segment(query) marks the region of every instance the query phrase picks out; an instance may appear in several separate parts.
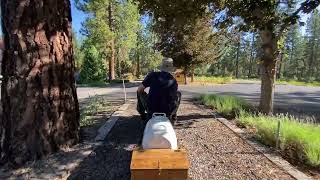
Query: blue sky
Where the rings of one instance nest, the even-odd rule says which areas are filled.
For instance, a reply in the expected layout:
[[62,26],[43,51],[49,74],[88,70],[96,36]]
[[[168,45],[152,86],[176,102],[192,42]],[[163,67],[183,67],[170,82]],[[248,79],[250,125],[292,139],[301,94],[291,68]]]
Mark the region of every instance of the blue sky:
[[79,32],[81,28],[81,24],[87,17],[87,15],[83,12],[79,10],[75,7],[75,3],[74,0],[71,0],[71,4],[72,20],[72,25],[75,32],[76,32],[78,37],[82,36],[81,35],[80,32]]

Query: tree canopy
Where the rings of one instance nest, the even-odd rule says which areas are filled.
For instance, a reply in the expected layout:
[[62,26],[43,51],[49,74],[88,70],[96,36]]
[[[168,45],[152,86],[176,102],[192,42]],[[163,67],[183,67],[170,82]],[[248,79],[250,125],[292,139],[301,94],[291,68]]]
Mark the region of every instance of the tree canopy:
[[156,20],[154,27],[156,32],[160,35],[162,44],[164,51],[173,52],[180,54],[178,62],[185,61],[190,65],[191,54],[184,51],[183,41],[184,37],[189,35],[191,31],[189,27],[194,27],[198,21],[205,17],[207,13],[211,13],[214,18],[215,26],[218,30],[225,29],[229,29],[233,26],[237,26],[242,31],[249,31],[258,32],[261,41],[261,45],[257,55],[260,64],[261,82],[261,87],[260,110],[265,113],[272,113],[273,109],[274,87],[278,60],[283,44],[283,36],[286,31],[291,25],[296,24],[299,20],[301,13],[310,13],[320,4],[320,0],[306,0],[299,4],[297,1],[255,0],[245,0],[237,1],[231,0],[211,1],[207,0],[193,1],[180,0],[172,2],[168,0],[154,1],[156,0],[139,0],[141,10],[153,14]]

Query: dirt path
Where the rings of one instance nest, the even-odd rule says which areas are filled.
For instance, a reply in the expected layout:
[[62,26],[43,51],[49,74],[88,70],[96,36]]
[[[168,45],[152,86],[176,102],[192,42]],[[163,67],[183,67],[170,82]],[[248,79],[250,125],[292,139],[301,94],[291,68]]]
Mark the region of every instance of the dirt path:
[[[179,120],[175,128],[179,141],[180,145],[188,150],[191,165],[189,173],[189,177],[193,180],[218,179],[291,179],[291,177],[268,160],[262,155],[256,151],[239,138],[231,131],[219,122],[213,119],[207,110],[199,107],[188,102],[183,102],[179,112]],[[102,146],[98,147],[89,157],[85,159],[77,169],[71,173],[70,179],[93,179],[130,180],[130,166],[132,150],[142,136],[141,124],[133,103],[126,112],[125,116],[120,118],[104,142]]]

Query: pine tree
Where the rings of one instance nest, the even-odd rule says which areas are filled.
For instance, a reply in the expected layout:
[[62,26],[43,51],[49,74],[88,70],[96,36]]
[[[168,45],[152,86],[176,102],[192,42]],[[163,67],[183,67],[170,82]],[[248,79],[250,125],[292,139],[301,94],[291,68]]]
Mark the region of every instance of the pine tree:
[[316,77],[315,76],[318,69],[319,61],[319,52],[318,54],[320,39],[319,41],[320,35],[320,15],[318,10],[317,9],[310,15],[312,16],[308,19],[306,32],[307,36],[307,44],[305,53],[307,61],[306,66],[307,64],[308,70],[307,68],[308,72],[306,75],[306,79],[309,81],[313,81]]
[[110,0],[102,0],[98,1],[94,0],[89,0],[82,4],[77,0],[78,8],[92,15],[85,21],[83,28],[83,33],[87,38],[91,45],[94,45],[98,50],[108,60],[109,68],[108,67],[109,75],[109,79],[114,79],[116,73],[115,71],[117,66],[118,76],[132,69],[133,61],[130,57],[134,52],[137,42],[137,33],[141,25],[139,21],[140,17],[137,5],[133,0],[124,0],[120,1]]
[[73,30],[72,35],[72,36],[74,55],[76,71],[79,71],[81,69],[83,62],[83,57],[84,55],[82,50],[81,49],[81,43],[80,43],[78,38],[75,32]]
[[35,160],[58,150],[77,143],[79,139],[79,106],[75,84],[74,73],[75,67],[72,44],[72,39],[71,8],[69,0],[43,0],[31,1],[9,0],[1,0],[1,17],[6,51],[3,59],[2,70],[3,78],[1,91],[1,98],[3,109],[0,125],[1,142],[0,144],[1,162],[9,161],[14,165],[20,165],[29,160]]
[[106,73],[102,58],[97,50],[94,46],[90,46],[84,50],[84,59],[83,66],[80,73],[80,83],[85,83],[102,82],[107,78],[105,78]]
[[140,17],[138,7],[132,0],[124,0],[116,6],[115,13],[115,29],[116,37],[115,35],[116,43],[117,54],[118,66],[118,74],[120,78],[121,73],[127,73],[131,71],[133,66],[134,60],[135,49],[137,45],[138,37],[138,33],[142,26],[140,22],[139,23]]
[[284,78],[295,79],[297,79],[302,80],[306,71],[305,66],[305,54],[304,56],[305,43],[304,38],[300,32],[300,30],[299,25],[293,25],[289,30],[285,38],[285,44],[283,54],[283,63],[282,61],[283,72]]

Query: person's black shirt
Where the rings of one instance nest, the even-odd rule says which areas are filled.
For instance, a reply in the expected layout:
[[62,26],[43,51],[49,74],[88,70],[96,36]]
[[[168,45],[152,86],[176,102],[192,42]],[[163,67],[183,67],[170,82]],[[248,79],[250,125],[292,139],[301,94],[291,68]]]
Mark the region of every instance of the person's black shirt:
[[178,86],[177,82],[173,76],[170,73],[161,71],[162,72],[153,72],[149,73],[142,83],[144,87],[150,87],[149,93],[148,96],[148,107],[150,112],[152,113],[157,112],[162,113],[166,113],[168,116],[173,110],[175,105],[174,104],[177,97],[177,92]]

